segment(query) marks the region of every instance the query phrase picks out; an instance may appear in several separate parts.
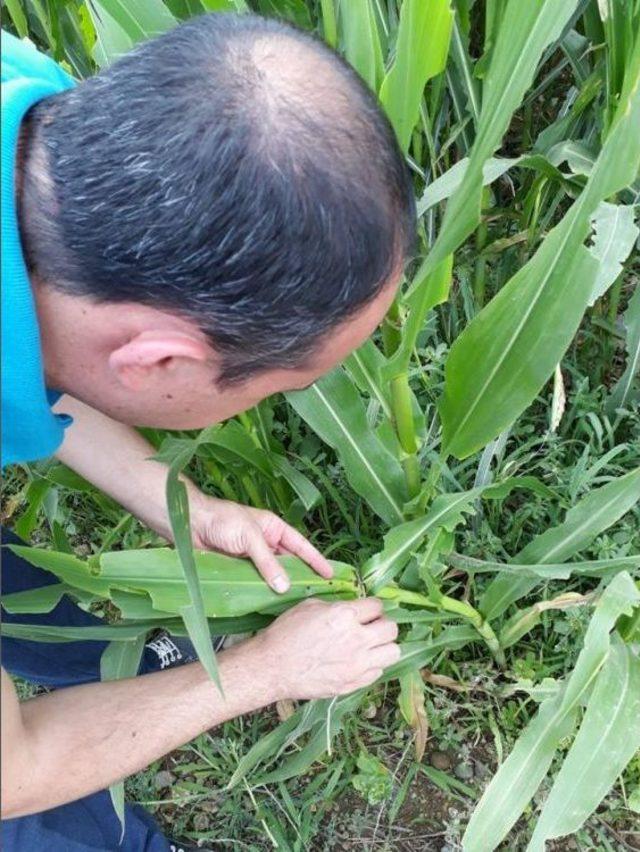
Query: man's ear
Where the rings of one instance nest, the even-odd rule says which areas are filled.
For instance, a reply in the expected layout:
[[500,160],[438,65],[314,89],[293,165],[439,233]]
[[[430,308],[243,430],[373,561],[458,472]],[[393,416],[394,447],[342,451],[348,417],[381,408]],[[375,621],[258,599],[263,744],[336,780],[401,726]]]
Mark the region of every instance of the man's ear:
[[136,391],[143,387],[157,371],[173,371],[186,362],[206,362],[212,355],[211,348],[205,340],[194,334],[173,329],[144,331],[132,338],[117,349],[111,352],[108,359],[109,367],[117,377],[118,381],[130,390]]

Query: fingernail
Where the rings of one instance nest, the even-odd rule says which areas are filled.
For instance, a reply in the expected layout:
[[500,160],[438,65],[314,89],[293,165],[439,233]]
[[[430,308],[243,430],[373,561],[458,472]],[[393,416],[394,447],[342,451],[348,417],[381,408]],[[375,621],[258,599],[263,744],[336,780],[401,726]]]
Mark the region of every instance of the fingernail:
[[289,583],[287,578],[283,575],[276,575],[272,580],[272,588],[278,593],[282,593],[286,592],[289,588]]

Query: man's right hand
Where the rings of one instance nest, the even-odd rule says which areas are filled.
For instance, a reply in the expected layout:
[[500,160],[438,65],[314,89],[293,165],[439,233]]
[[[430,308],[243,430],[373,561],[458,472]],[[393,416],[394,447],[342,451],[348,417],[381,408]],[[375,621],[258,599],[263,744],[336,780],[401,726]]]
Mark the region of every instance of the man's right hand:
[[251,652],[254,666],[256,658],[262,661],[262,673],[271,679],[271,685],[276,698],[306,699],[330,697],[350,692],[373,683],[382,673],[384,668],[398,661],[401,655],[399,646],[395,643],[398,633],[398,625],[384,616],[381,602],[376,597],[356,600],[327,603],[317,599],[306,600],[284,613],[266,629],[248,642],[246,650]]

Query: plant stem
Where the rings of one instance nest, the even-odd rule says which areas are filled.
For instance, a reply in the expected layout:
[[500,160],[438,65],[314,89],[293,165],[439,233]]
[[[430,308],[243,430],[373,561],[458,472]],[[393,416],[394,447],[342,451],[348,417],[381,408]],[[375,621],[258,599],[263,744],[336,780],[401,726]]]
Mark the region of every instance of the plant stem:
[[443,595],[437,602],[423,594],[391,586],[387,586],[377,591],[376,596],[382,599],[388,599],[401,603],[410,604],[431,609],[441,609],[461,616],[470,622],[484,640],[496,661],[501,668],[505,668],[506,662],[503,650],[498,639],[489,622],[485,620],[479,612],[468,603]]
[[[487,262],[482,252],[486,245],[488,234],[488,228],[483,219],[476,230],[475,243],[476,257],[473,287],[476,310],[481,310],[484,305],[485,299],[486,273]],[[482,207],[484,208],[489,205],[490,197],[489,190],[485,187],[482,194]]]
[[213,481],[215,486],[222,492],[225,498],[233,502],[237,502],[237,496],[233,489],[223,475],[215,461],[211,459],[200,459],[205,470]]
[[249,474],[244,474],[241,478],[241,482],[247,493],[251,502],[251,505],[257,508],[265,508],[264,503],[253,480]]
[[383,321],[381,330],[383,342],[384,354],[388,357],[393,355],[400,345],[401,341],[401,320],[399,303],[397,297],[391,305]]

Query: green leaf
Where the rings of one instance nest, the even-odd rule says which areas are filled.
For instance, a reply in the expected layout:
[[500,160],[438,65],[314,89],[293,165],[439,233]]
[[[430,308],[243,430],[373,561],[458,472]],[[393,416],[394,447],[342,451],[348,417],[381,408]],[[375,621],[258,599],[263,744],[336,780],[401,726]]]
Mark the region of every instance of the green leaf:
[[297,412],[322,439],[336,450],[350,484],[359,495],[365,499],[376,513],[390,525],[403,519],[402,507],[406,499],[402,469],[398,461],[383,445],[369,426],[361,399],[341,367],[320,379],[309,389],[285,394],[287,400]]
[[480,495],[483,489],[474,489],[469,491],[438,496],[425,516],[394,527],[384,536],[384,548],[365,563],[361,571],[363,579],[368,589],[374,592],[389,583],[404,566],[412,554],[422,543],[427,535],[443,528],[450,531],[464,520],[464,513],[474,513],[473,503]]
[[622,271],[622,265],[629,255],[638,237],[640,231],[634,223],[634,207],[630,205],[611,204],[603,201],[596,209],[593,218],[594,233],[593,244],[589,250],[599,263],[599,271],[588,303],[590,307],[606,292]]
[[93,626],[70,626],[59,627],[54,625],[26,624],[15,622],[5,622],[2,626],[3,636],[32,641],[56,642],[60,643],[91,640],[104,641],[116,640],[119,642],[141,636],[146,637],[148,632],[160,626],[173,627],[179,627],[183,624],[178,618],[170,622],[160,621],[141,621],[134,624],[123,624],[115,625],[101,624]]
[[[74,594],[79,588],[103,598],[113,598],[116,605],[121,604],[129,617],[163,618],[180,614],[192,604],[191,589],[184,572],[179,553],[171,548],[155,548],[101,553],[98,567],[66,554],[20,546],[11,546],[15,553],[29,562],[50,571],[68,584]],[[334,577],[329,580],[322,578],[300,559],[292,556],[278,556],[291,581],[291,588],[284,594],[275,593],[264,581],[251,561],[227,556],[211,551],[194,551],[192,555],[194,574],[193,579],[199,587],[205,618],[222,619],[231,619],[288,606],[314,595],[330,598],[355,597],[357,593],[356,573],[352,567],[344,563],[333,561]],[[131,605],[131,595],[149,596],[152,606],[142,602],[138,605]]]
[[395,59],[380,88],[379,97],[394,128],[401,148],[405,154],[408,150],[412,132],[418,120],[420,104],[427,80],[442,72],[446,65],[453,19],[453,13],[448,0],[405,0],[401,5]]
[[[578,183],[565,175],[548,158],[538,154],[530,154],[515,158],[507,158],[493,157],[486,160],[482,169],[482,181],[483,187],[489,185],[514,167],[529,169],[562,183],[566,187],[572,187]],[[457,162],[443,174],[427,186],[424,193],[417,203],[417,213],[421,216],[437,204],[451,196],[461,184],[469,164],[469,158],[465,157]]]
[[347,60],[374,92],[377,92],[379,83],[383,73],[383,61],[382,52],[372,0],[351,0],[340,4],[341,27],[344,45],[344,52]]
[[174,27],[178,22],[161,0],[117,0],[90,0],[89,8],[96,6],[94,21],[101,12],[105,12],[118,26],[134,44],[154,37]]
[[412,554],[423,542],[427,536],[439,530],[453,531],[457,525],[465,521],[464,514],[475,514],[474,504],[481,496],[488,499],[504,499],[513,489],[520,488],[538,490],[545,487],[533,477],[511,477],[501,482],[453,494],[444,494],[437,496],[426,515],[399,525],[391,529],[384,537],[384,549],[367,560],[361,570],[361,575],[368,589],[374,592],[389,583],[404,566]]
[[207,430],[207,437],[199,441],[199,445],[210,445],[217,448],[221,448],[244,462],[249,464],[265,476],[271,479],[275,476],[270,456],[261,448],[256,446],[250,435],[242,425],[235,420],[231,420],[224,425],[214,429]]
[[623,573],[614,578],[601,596],[587,630],[583,647],[574,669],[560,693],[543,701],[536,714],[520,736],[511,753],[492,780],[473,813],[463,840],[464,852],[483,852],[497,847],[515,823],[529,802],[548,771],[560,741],[574,729],[577,713],[610,653],[610,633],[619,615],[631,611],[631,606],[640,596],[628,573]]
[[[513,557],[513,562],[528,564],[550,564],[564,561],[589,545],[594,538],[618,520],[640,500],[640,467],[626,475],[615,479],[600,488],[593,490],[568,512],[563,523],[537,536],[523,549]],[[479,609],[487,619],[491,620],[502,614],[513,603],[531,591],[539,581],[528,577],[517,580],[510,574],[497,576],[488,586],[479,603]]]
[[367,800],[368,804],[374,806],[389,798],[393,790],[393,777],[387,767],[375,756],[361,750],[356,762],[357,772],[352,775],[351,782],[354,788]]
[[109,592],[109,584],[100,578],[93,562],[85,562],[70,554],[19,545],[9,545],[10,549],[18,556],[24,559],[31,564],[51,572],[68,585],[86,592],[92,593],[100,596],[107,597]]
[[452,282],[452,273],[453,255],[449,255],[420,281],[414,280],[412,287],[412,296],[405,300],[410,312],[402,330],[402,336],[400,345],[388,361],[381,367],[381,374],[384,380],[390,381],[407,370],[418,336],[423,328],[427,315],[431,309],[447,300]]
[[271,453],[269,457],[272,463],[274,470],[284,478],[294,491],[308,512],[322,502],[322,494],[314,484],[310,481],[308,477],[292,465],[286,457],[277,453]]
[[620,103],[618,118],[604,145],[582,193],[562,220],[548,235],[532,259],[514,275],[487,307],[476,316],[454,343],[445,367],[445,390],[439,406],[443,427],[443,450],[462,459],[490,441],[510,424],[534,398],[557,364],[573,338],[592,293],[599,273],[598,261],[584,246],[593,213],[602,200],[632,183],[640,167],[640,135],[633,131],[640,122],[640,40],[628,74],[630,81],[627,100]]
[[640,120],[640,93],[636,92],[623,116],[606,142],[582,194],[561,222],[549,234],[531,260],[517,272],[485,309],[476,316],[454,343],[445,368],[445,391],[439,406],[443,429],[443,450],[463,459],[490,441],[511,423],[535,397],[558,363],[577,330],[594,288],[599,271],[597,259],[583,246],[593,211],[600,201],[633,181],[640,166],[640,137],[631,130]]
[[189,601],[178,608],[199,659],[210,677],[222,691],[215,654],[210,636],[202,593],[193,555],[189,512],[188,495],[185,484],[178,479],[179,468],[173,465],[167,478],[166,493],[168,510],[177,553],[184,573]]
[[628,570],[640,566],[640,555],[624,557],[575,562],[526,564],[522,563],[508,563],[485,561],[458,554],[450,554],[445,557],[445,561],[453,567],[473,574],[478,573],[500,573],[504,575],[515,575],[520,577],[537,578],[544,580],[567,579],[572,576],[583,576],[597,578],[608,577],[623,570]]
[[20,0],[5,0],[5,5],[6,7],[12,22],[18,34],[21,39],[28,37],[29,33],[27,20],[23,9]]
[[36,477],[29,483],[24,496],[24,501],[26,505],[26,509],[14,525],[14,530],[17,535],[24,540],[28,540],[38,523],[38,517],[45,498],[51,488],[51,484],[46,478]]
[[360,390],[368,394],[372,400],[379,402],[383,412],[387,418],[391,419],[393,415],[391,397],[388,387],[382,379],[382,370],[387,360],[372,340],[368,339],[362,346],[355,350],[345,359],[344,366]]
[[518,0],[510,0],[503,17],[484,84],[482,106],[476,137],[462,181],[450,199],[438,237],[416,276],[417,280],[422,280],[429,274],[471,234],[480,221],[484,163],[495,151],[508,127],[512,114],[520,105],[524,94],[530,85],[544,50],[558,38],[576,7],[578,0],[543,0],[524,4]]
[[2,608],[11,614],[29,613],[36,614],[49,613],[56,607],[64,594],[70,591],[70,587],[64,583],[55,583],[46,586],[9,594],[2,597]]
[[[353,597],[357,594],[354,569],[343,563],[331,562],[335,575],[330,581],[322,578],[300,559],[290,556],[278,557],[290,579],[290,589],[284,594],[275,593],[264,581],[250,560],[229,557],[212,551],[194,551],[193,556],[195,574],[201,593],[204,612],[209,618],[231,618],[269,610],[276,606],[287,606],[313,595],[347,595]],[[189,604],[189,592],[177,552],[168,548],[105,552],[100,559],[103,581],[118,589],[145,591],[149,595],[156,610],[168,613],[177,613]]]
[[545,841],[576,832],[593,812],[611,788],[628,763],[640,748],[640,659],[632,648],[614,639],[609,655],[598,676],[578,733],[548,795],[528,849],[532,852],[545,852]]
[[638,396],[638,392],[633,391],[634,381],[637,385],[640,374],[640,286],[636,286],[624,316],[624,322],[626,329],[626,341],[627,357],[626,366],[623,374],[613,389],[607,402],[606,409],[610,415],[620,408],[624,408],[629,401]]

